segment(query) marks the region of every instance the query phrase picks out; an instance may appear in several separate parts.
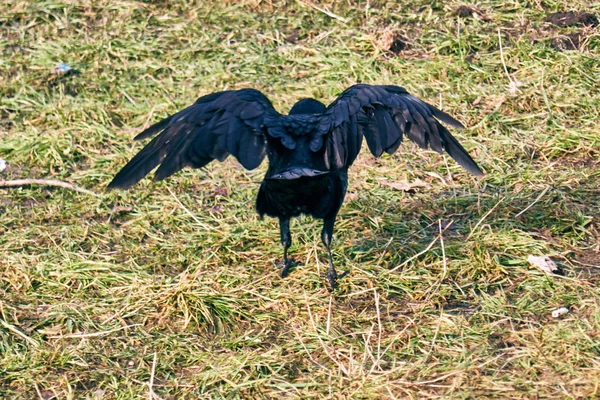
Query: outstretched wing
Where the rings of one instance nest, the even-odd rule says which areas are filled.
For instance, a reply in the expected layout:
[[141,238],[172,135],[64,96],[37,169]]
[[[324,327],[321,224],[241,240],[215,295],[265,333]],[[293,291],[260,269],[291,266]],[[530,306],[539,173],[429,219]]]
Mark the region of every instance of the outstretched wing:
[[264,121],[267,116],[272,119],[279,117],[268,98],[259,91],[252,89],[242,89],[234,91],[226,91],[215,93],[201,97],[194,104],[171,116],[153,125],[136,136],[135,141],[161,133],[150,142],[119,172],[108,186],[110,188],[128,188],[139,181],[160,164],[153,180],[161,180],[188,166],[200,168],[215,159],[222,161],[231,153],[247,169],[253,169],[259,166],[266,154],[266,143]]
[[462,124],[449,115],[409,94],[405,89],[397,86],[376,86],[361,84],[348,88],[328,107],[321,117],[320,126],[311,139],[311,150],[316,151],[325,145],[325,158],[330,168],[350,167],[359,153],[364,135],[371,153],[378,158],[384,151],[391,155],[396,151],[405,135],[422,148],[430,147],[440,153],[444,150],[463,167],[475,175],[483,175],[482,171],[468,153],[439,121],[454,127],[463,128]]

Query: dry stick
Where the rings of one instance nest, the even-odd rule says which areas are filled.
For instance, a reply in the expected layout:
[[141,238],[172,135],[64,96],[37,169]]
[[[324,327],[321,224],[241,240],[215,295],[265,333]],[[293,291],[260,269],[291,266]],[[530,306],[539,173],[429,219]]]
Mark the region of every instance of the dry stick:
[[19,179],[15,180],[0,180],[0,187],[19,187],[31,185],[51,186],[56,187],[60,187],[72,190],[91,195],[97,197],[101,197],[100,195],[94,192],[80,187],[70,183],[58,180],[50,179]]
[[366,365],[367,355],[371,359],[372,365],[372,371],[377,365],[377,360],[376,360],[372,350],[371,341],[375,324],[372,324],[367,334],[366,339],[363,332],[364,349],[362,365],[363,372]]

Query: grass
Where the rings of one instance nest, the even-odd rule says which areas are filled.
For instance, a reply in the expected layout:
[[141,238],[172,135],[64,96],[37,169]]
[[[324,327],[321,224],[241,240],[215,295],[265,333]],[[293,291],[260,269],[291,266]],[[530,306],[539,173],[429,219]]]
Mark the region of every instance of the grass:
[[[151,399],[149,384],[159,398],[591,398],[599,396],[600,366],[600,134],[600,32],[597,27],[556,27],[542,21],[550,12],[580,10],[600,14],[600,7],[587,1],[480,1],[473,17],[457,17],[458,1],[328,2],[288,1],[154,2],[110,1],[76,2],[42,1],[0,2],[0,157],[9,163],[0,179],[48,178],[65,180],[100,193],[100,198],[68,190],[35,186],[0,190],[0,398]],[[473,178],[450,159],[405,143],[397,154],[376,160],[364,152],[351,171],[349,194],[337,222],[333,256],[340,270],[352,269],[332,295],[320,274],[327,269],[319,223],[305,217],[293,222],[293,255],[302,262],[289,278],[281,280],[274,264],[282,257],[276,220],[259,220],[252,207],[265,165],[250,173],[231,160],[200,170],[184,170],[163,183],[145,180],[129,192],[104,192],[107,182],[141,146],[130,140],[142,127],[191,103],[198,96],[227,88],[255,87],[266,93],[280,111],[287,111],[299,97],[314,96],[328,103],[353,82],[397,84],[457,117],[470,128],[455,133],[488,174],[482,179]],[[562,267],[564,276],[548,276],[526,263],[529,255],[550,255]],[[576,32],[584,38],[578,50],[563,51],[552,46],[555,37]],[[420,180],[427,184],[410,192],[394,189],[393,183]],[[80,75],[59,75],[52,71],[61,61],[80,71]],[[570,313],[554,320],[550,312],[564,305]]]

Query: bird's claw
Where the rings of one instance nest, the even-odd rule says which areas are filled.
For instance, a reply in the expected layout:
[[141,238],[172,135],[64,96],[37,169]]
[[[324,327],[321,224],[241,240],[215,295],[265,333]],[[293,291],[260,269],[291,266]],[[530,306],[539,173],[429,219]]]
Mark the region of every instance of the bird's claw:
[[282,267],[280,274],[281,278],[284,278],[288,276],[291,271],[289,271],[300,263],[296,262],[293,258],[288,258],[285,262],[277,264],[277,266]]
[[327,278],[329,282],[330,286],[330,291],[334,291],[336,287],[337,280],[338,280],[346,276],[349,272],[349,270],[347,270],[340,274],[337,274],[336,270],[334,269],[329,269],[327,274]]

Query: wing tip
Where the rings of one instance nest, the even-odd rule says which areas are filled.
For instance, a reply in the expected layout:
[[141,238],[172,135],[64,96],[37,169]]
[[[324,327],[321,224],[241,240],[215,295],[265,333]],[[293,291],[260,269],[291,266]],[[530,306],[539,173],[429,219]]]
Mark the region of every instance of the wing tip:
[[430,108],[432,110],[432,114],[439,120],[452,127],[460,129],[464,129],[466,127],[461,122],[457,120],[446,112],[442,111],[436,107],[426,103]]
[[485,176],[485,172],[479,167],[466,150],[460,148],[457,154],[454,150],[457,149],[450,149],[450,153],[447,148],[446,151],[450,156],[452,158],[462,167],[473,175],[479,177]]
[[149,127],[145,129],[134,137],[135,141],[143,140],[156,134],[168,127],[174,115],[171,115],[155,123]]
[[123,190],[129,189],[131,187],[141,180],[143,176],[138,179],[133,178],[127,174],[122,174],[121,170],[105,188],[109,191],[118,189]]
[[131,187],[134,184],[130,184],[113,179],[106,187],[106,191],[111,191],[119,189],[121,190],[125,190]]
[[482,177],[486,175],[484,171],[480,169],[476,164],[474,169],[469,169],[469,173],[470,171],[474,176],[478,177]]

